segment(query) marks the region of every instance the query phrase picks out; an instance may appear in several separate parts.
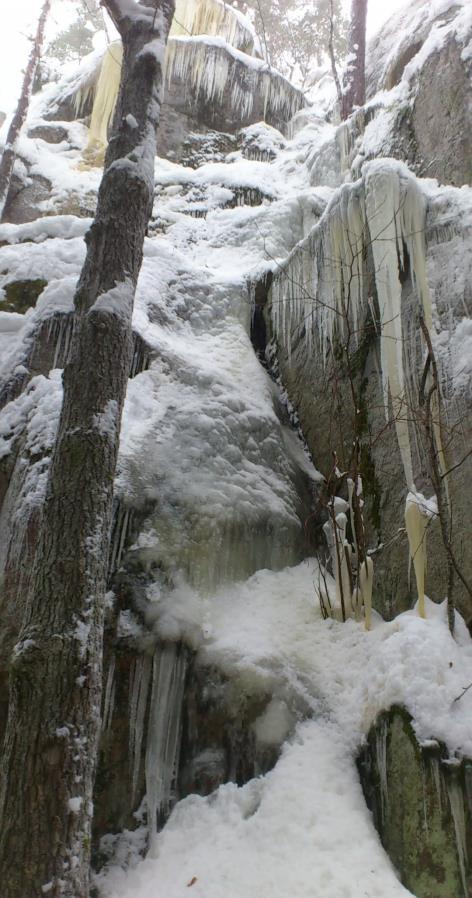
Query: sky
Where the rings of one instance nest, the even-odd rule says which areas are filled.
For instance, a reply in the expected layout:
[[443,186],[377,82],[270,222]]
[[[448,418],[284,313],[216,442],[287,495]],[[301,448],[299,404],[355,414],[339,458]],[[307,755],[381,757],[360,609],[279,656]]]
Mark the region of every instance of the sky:
[[[15,0],[12,4],[6,0],[0,0],[0,110],[8,113],[15,107],[21,87],[22,72],[27,60],[29,52],[28,36],[34,33],[42,5],[42,0]],[[77,6],[77,0],[53,0],[46,36],[46,44],[74,18],[74,10]],[[387,18],[397,9],[406,4],[404,0],[368,0],[368,35],[374,34]],[[348,12],[350,5],[350,0],[343,0]]]

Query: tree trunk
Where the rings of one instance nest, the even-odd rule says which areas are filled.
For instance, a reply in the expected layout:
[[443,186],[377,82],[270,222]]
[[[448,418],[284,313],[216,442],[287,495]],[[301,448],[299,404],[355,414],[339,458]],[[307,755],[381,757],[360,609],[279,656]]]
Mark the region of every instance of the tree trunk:
[[27,67],[24,76],[20,98],[9,128],[0,165],[0,222],[3,218],[3,214],[8,195],[16,154],[16,145],[28,111],[34,78],[39,60],[44,37],[45,26],[52,0],[44,0]]
[[124,49],[122,79],[113,132],[107,152],[94,223],[87,235],[87,255],[75,295],[75,323],[70,358],[64,370],[64,396],[56,444],[52,455],[38,545],[23,627],[11,663],[9,712],[3,757],[0,799],[0,861],[2,898],[38,898],[42,895],[88,898],[92,799],[100,725],[103,615],[109,548],[113,484],[118,450],[120,424],[130,364],[132,344],[131,319],[135,289],[142,259],[144,237],[152,209],[157,126],[159,118],[164,50],[174,5],[172,0],[161,0],[157,9],[153,0],[142,0],[136,7],[137,16],[128,0],[106,0],[105,4],[121,33]]
[[362,106],[365,101],[365,60],[366,32],[367,0],[352,0],[348,53],[348,63],[344,77],[342,108],[341,112],[343,120],[347,119],[355,106]]
[[336,63],[334,48],[334,17],[333,0],[330,0],[330,23],[328,47],[328,52],[330,60],[332,74],[335,84],[340,113],[342,113],[343,96]]

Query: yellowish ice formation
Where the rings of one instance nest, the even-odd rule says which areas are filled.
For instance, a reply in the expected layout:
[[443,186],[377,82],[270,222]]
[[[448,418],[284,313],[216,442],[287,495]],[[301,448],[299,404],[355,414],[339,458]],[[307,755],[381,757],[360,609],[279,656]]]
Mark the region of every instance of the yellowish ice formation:
[[368,556],[364,562],[360,565],[359,574],[359,586],[364,607],[365,613],[365,629],[370,631],[372,622],[372,599],[373,581],[374,567],[372,558]]
[[[240,12],[220,0],[177,0],[175,15],[167,44],[165,65],[167,85],[175,78],[180,80],[208,104],[222,102],[226,91],[236,118],[243,120],[252,114],[255,96],[263,97],[263,116],[279,116],[287,121],[299,109],[303,101],[300,93],[279,73],[267,69],[262,60],[255,58],[254,35],[248,22]],[[121,73],[122,49],[118,41],[108,47],[101,66],[86,75],[78,89],[75,102],[77,114],[82,113],[90,99],[94,97],[88,144],[84,151],[81,167],[99,166],[103,163],[108,129],[112,119],[117,98]],[[240,79],[240,63],[246,63],[245,79]]]
[[170,37],[200,35],[219,36],[232,46],[245,52],[251,54],[254,48],[254,40],[251,31],[245,24],[243,16],[236,10],[221,0],[177,0],[174,17],[170,32]]
[[[110,44],[104,56],[94,94],[94,99],[87,144],[83,152],[82,169],[102,165],[106,151],[108,130],[114,114],[120,83],[123,51],[121,42],[117,41]],[[78,96],[78,104],[83,104],[88,96]]]
[[410,558],[412,559],[414,568],[418,595],[418,609],[420,617],[425,618],[425,585],[426,563],[427,558],[426,551],[426,535],[429,519],[427,515],[423,514],[420,506],[414,495],[410,492],[407,497],[405,509],[405,523],[409,544]]

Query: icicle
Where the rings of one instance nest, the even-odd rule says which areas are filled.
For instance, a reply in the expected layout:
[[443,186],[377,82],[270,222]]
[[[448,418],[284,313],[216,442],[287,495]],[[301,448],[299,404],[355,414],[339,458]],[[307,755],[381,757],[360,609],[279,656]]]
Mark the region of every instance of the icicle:
[[[246,119],[252,112],[255,96],[259,95],[264,98],[265,110],[268,116],[276,116],[287,122],[304,103],[302,94],[281,75],[273,70],[269,72],[249,57],[247,66],[242,58],[231,53],[231,48],[209,43],[197,38],[174,37],[168,40],[166,55],[166,82],[169,86],[174,79],[182,81],[192,89],[196,96],[200,96],[209,104],[224,102],[225,92],[229,88],[231,109],[240,120]],[[241,67],[244,67],[244,77],[241,78]]]
[[[407,247],[413,281],[428,331],[432,333],[432,305],[426,272],[425,233],[426,200],[415,179],[406,169],[391,166],[380,167],[374,164],[367,167],[366,184],[367,213],[374,257],[376,283],[380,309],[382,369],[385,411],[388,415],[388,391],[391,397],[398,441],[408,488],[412,488],[413,480],[404,371],[401,299],[402,289],[398,272],[399,262],[403,265],[403,244]],[[437,396],[433,395],[433,426],[441,469],[444,474],[447,469],[439,420],[439,406]],[[449,503],[447,484],[445,480],[446,495]]]
[[116,104],[120,82],[123,51],[121,41],[110,44],[104,56],[96,88],[90,124],[88,141],[83,153],[82,168],[99,166],[103,163],[107,142],[108,129],[112,120]]
[[447,780],[447,790],[454,826],[461,878],[465,898],[469,895],[467,883],[466,869],[468,858],[466,828],[465,811],[462,791],[459,783],[455,777]]
[[177,0],[174,17],[170,32],[171,36],[212,35],[221,37],[237,49],[252,54],[254,47],[254,39],[250,24],[240,12],[221,0]]
[[437,758],[433,757],[430,762],[431,766],[432,776],[437,796],[438,796],[438,802],[439,810],[442,811],[443,805],[443,786],[444,782],[441,769],[440,768],[439,760]]
[[145,765],[146,779],[146,797],[151,851],[155,839],[158,817],[169,812],[172,795],[172,788],[177,774],[180,744],[181,712],[186,669],[185,653],[175,644],[168,644],[163,647],[157,647],[154,655],[151,699],[149,716]]
[[340,157],[340,167],[341,175],[350,170],[350,138],[349,127],[345,122],[338,127],[336,134],[336,141],[338,145]]
[[385,821],[388,803],[388,787],[387,764],[387,750],[388,724],[386,720],[382,720],[376,732],[376,758],[380,784],[381,812],[382,823],[386,822]]
[[117,509],[115,516],[115,520],[112,537],[109,567],[109,574],[111,575],[119,568],[121,561],[128,531],[131,515],[131,509],[124,507],[119,503]]
[[115,691],[115,655],[112,655],[108,671],[106,686],[104,696],[104,705],[102,719],[102,731],[107,731],[111,724],[114,709]]
[[355,558],[357,564],[358,554],[358,548],[356,530],[354,515],[353,501],[354,489],[355,484],[351,477],[347,479],[348,493],[349,512],[351,528],[353,538],[353,542]]
[[351,597],[351,589],[346,552],[346,548],[350,548],[347,542],[346,537],[347,518],[346,513],[342,512],[337,514],[335,519],[336,525],[336,536],[338,544],[339,561],[336,566],[336,580],[338,591],[339,601],[341,597],[341,588],[344,602],[346,618],[352,615]]
[[152,667],[152,657],[145,655],[137,659],[131,672],[130,693],[129,734],[129,749],[131,773],[131,802],[133,806],[137,796],[141,761],[141,754],[144,726]]
[[63,367],[67,359],[73,328],[73,317],[69,314],[67,315],[61,315],[58,317],[54,316],[53,323],[51,330],[51,335],[55,344],[55,348],[52,368],[58,368]]
[[407,496],[405,510],[405,523],[409,544],[410,557],[413,561],[417,586],[418,598],[418,608],[420,617],[425,618],[425,595],[424,590],[425,582],[426,560],[426,535],[428,524],[428,517],[422,513],[421,509],[416,496],[410,491]]
[[[349,319],[353,349],[357,343],[364,300],[364,251],[366,236],[366,215],[362,184],[348,185],[340,190],[322,219],[303,242],[298,245],[275,278],[271,289],[274,329],[279,340],[289,352],[290,333],[304,324],[307,332],[307,344],[318,343],[324,364],[335,338],[342,339]],[[277,313],[276,305],[280,309],[288,306],[283,315]]]
[[[349,505],[339,497],[333,497],[333,511],[323,527],[331,557],[331,562],[336,589],[337,613],[341,620],[343,603],[346,619],[352,615],[351,588],[346,550],[350,548],[345,537],[347,518],[345,512]],[[334,523],[332,515],[334,513]]]
[[408,488],[412,489],[413,477],[408,422],[408,407],[406,402],[403,357],[402,313],[401,307],[402,287],[398,273],[399,263],[403,250],[401,224],[399,220],[404,199],[401,194],[398,172],[389,168],[368,168],[366,183],[366,201],[367,217],[370,231],[380,315],[381,335],[381,359],[384,407],[387,420],[389,412],[389,393],[391,399],[397,438]]
[[364,604],[365,614],[365,626],[366,630],[371,630],[372,606],[372,596],[373,582],[374,566],[372,558],[369,555],[360,566],[359,573],[359,585],[362,599]]

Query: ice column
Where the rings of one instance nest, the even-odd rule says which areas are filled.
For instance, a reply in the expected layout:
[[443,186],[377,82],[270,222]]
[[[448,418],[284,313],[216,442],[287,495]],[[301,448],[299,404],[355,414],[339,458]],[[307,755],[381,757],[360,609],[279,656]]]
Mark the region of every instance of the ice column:
[[152,687],[150,704],[145,765],[147,810],[150,836],[150,849],[152,849],[157,829],[158,816],[169,811],[172,795],[172,789],[178,769],[181,727],[181,715],[186,669],[186,656],[181,647],[173,643],[156,647],[153,662]]

